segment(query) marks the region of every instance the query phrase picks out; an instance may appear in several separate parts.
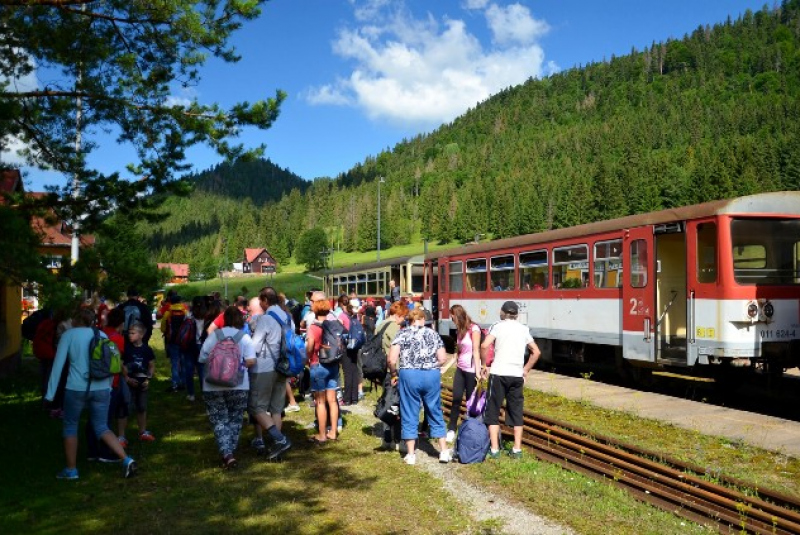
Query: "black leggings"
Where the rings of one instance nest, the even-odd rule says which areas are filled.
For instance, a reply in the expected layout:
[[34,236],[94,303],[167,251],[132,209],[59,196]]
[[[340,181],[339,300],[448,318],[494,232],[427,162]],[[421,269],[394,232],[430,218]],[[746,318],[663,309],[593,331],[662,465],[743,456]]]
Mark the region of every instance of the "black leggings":
[[475,373],[464,371],[456,367],[453,383],[453,410],[450,411],[448,430],[456,430],[458,426],[458,419],[460,414],[458,409],[461,405],[462,399],[466,398],[468,400],[476,386],[476,378]]
[[348,349],[346,355],[341,359],[344,376],[343,403],[358,403],[358,385],[360,381],[360,376],[357,363],[358,357],[358,350],[354,350]]

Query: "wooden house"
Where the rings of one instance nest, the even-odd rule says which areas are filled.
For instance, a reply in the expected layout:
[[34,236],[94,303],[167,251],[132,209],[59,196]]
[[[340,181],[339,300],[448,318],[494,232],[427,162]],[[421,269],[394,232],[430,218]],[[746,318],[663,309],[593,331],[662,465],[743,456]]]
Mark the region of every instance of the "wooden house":
[[157,263],[158,270],[166,268],[172,270],[173,276],[167,284],[183,284],[189,282],[189,264],[171,263]]
[[243,266],[242,273],[276,273],[277,263],[273,256],[264,248],[245,248],[244,253]]

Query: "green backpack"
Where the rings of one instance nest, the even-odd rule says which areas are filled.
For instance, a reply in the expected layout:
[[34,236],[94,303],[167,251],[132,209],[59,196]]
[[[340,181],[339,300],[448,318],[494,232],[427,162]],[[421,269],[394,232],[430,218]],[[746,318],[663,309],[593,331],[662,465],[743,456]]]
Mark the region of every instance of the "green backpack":
[[97,328],[93,328],[94,335],[89,347],[89,380],[98,380],[105,379],[113,375],[121,372],[121,359],[119,350],[116,344],[106,337],[102,336],[100,332]]

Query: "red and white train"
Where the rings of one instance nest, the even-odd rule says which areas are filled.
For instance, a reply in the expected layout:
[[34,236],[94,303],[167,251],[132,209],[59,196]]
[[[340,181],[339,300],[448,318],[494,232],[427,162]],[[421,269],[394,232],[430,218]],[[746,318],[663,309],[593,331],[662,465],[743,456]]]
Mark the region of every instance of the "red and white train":
[[518,302],[520,309],[519,321],[527,325],[542,349],[544,361],[602,359],[624,369],[678,368],[702,375],[727,376],[729,372],[746,370],[779,373],[800,363],[800,192],[774,192],[712,202],[471,245],[425,256],[423,304],[434,311],[440,334],[453,340],[455,328],[448,311],[455,303],[464,306],[473,320],[485,327],[499,320],[500,305],[508,299]]

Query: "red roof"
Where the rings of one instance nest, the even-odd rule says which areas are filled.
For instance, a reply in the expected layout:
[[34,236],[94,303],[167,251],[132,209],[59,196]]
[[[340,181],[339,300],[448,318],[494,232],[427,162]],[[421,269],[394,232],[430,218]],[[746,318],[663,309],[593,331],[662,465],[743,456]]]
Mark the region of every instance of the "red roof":
[[[72,234],[72,227],[61,220],[53,209],[47,209],[47,216],[33,216],[31,219],[31,227],[40,237],[42,246],[71,246]],[[81,247],[93,246],[95,243],[95,237],[90,234],[81,234],[79,237]],[[50,194],[43,192],[31,192],[26,195],[35,198],[41,198]]]
[[245,263],[252,263],[266,248],[245,248]]
[[158,263],[157,265],[158,269],[168,268],[172,271],[175,277],[189,277],[189,264],[171,263]]

